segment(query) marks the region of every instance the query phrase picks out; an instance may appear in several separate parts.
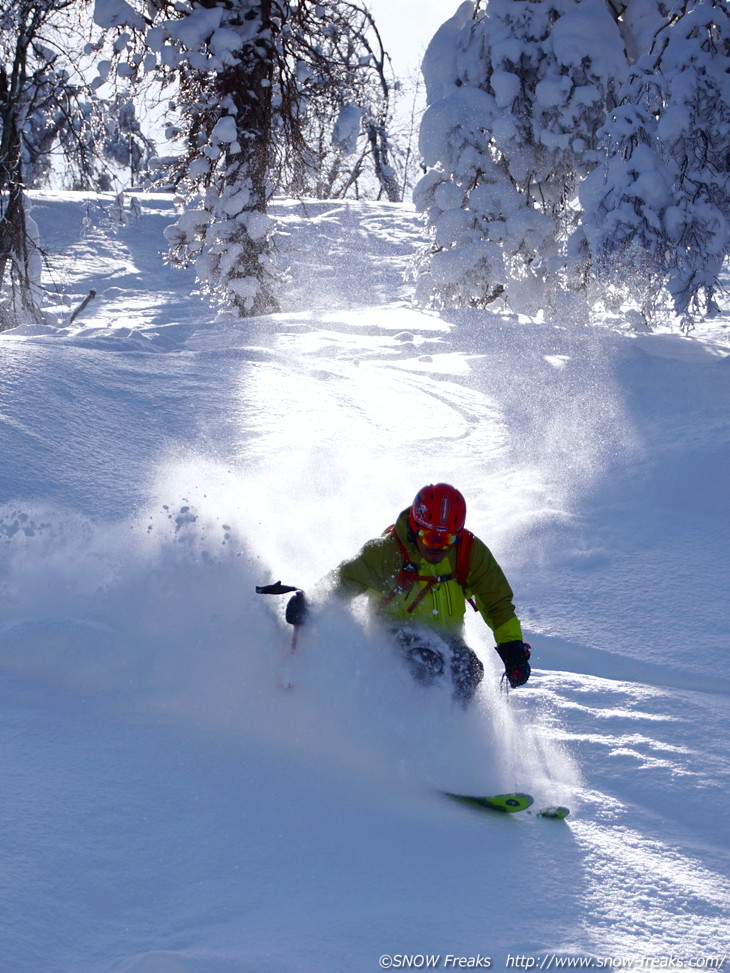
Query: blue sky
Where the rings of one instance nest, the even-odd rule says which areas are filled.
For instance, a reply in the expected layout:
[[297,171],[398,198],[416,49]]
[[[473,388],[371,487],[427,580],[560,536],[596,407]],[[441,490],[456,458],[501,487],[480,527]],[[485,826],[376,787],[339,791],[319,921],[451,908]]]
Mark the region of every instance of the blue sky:
[[418,67],[421,57],[433,35],[440,25],[452,16],[460,5],[459,0],[370,0],[367,4],[374,17],[387,51],[390,53],[396,73],[405,76],[410,70]]

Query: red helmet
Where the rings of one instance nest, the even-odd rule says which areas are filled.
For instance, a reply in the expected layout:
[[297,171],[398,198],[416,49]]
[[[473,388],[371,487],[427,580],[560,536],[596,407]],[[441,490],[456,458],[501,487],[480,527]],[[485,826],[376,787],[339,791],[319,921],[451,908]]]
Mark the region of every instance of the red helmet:
[[450,484],[440,483],[423,487],[416,496],[411,507],[409,518],[411,529],[416,533],[421,529],[457,534],[463,529],[466,517],[466,503],[462,494]]

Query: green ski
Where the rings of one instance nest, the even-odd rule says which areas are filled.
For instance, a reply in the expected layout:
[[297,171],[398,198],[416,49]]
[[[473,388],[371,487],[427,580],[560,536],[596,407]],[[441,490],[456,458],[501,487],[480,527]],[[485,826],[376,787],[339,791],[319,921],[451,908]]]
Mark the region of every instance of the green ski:
[[[444,792],[446,796],[460,803],[481,811],[495,811],[503,813],[514,813],[527,810],[533,805],[534,799],[531,795],[524,793],[511,793],[487,796],[475,796]],[[535,812],[527,811],[531,814],[548,819],[561,820],[567,817],[571,813],[568,807],[561,805],[554,805],[541,808]]]
[[448,797],[461,803],[479,810],[497,811],[504,813],[513,813],[525,810],[534,803],[534,799],[531,795],[523,793],[512,793],[488,796],[471,796],[445,792]]

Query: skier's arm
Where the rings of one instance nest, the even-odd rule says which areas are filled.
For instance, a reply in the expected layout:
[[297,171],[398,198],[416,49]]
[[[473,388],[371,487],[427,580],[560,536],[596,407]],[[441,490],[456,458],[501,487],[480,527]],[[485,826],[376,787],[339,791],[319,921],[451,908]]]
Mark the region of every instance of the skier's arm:
[[482,616],[493,631],[497,651],[505,667],[505,677],[513,689],[528,682],[531,673],[529,647],[524,643],[520,623],[515,613],[512,590],[503,572],[491,553],[482,542],[475,541],[470,573],[467,582]]
[[332,594],[336,597],[348,600],[373,590],[386,593],[392,585],[393,579],[400,568],[400,557],[397,547],[390,538],[382,537],[367,542],[357,556],[343,562],[326,576],[324,583]]
[[[379,567],[381,556],[379,551],[380,539],[367,543],[355,558],[343,562],[317,583],[314,593],[314,603],[324,601],[333,596],[338,599],[349,600],[363,594],[372,588],[379,575]],[[286,620],[292,625],[302,625],[309,613],[310,603],[301,590],[293,596],[288,603],[286,611]]]
[[487,625],[492,629],[497,644],[522,639],[521,625],[516,615],[512,590],[501,568],[489,550],[481,541],[475,540],[467,586],[474,597],[478,608]]

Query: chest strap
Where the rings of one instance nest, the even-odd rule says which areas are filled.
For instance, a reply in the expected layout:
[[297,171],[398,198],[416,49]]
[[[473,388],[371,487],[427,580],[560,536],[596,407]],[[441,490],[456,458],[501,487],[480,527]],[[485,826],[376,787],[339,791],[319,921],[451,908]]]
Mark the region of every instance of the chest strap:
[[[404,544],[395,529],[395,524],[384,530],[384,535],[393,536],[398,546],[402,560],[402,566],[395,580],[395,584],[392,590],[382,597],[382,606],[387,605],[400,595],[408,593],[417,581],[425,584],[407,609],[408,614],[412,613],[435,585],[455,579],[464,590],[468,574],[474,537],[471,532],[465,529],[462,532],[458,547],[455,571],[444,575],[430,575],[422,576],[418,574],[418,567],[409,557]],[[478,610],[473,598],[468,596],[467,600],[474,610]]]

